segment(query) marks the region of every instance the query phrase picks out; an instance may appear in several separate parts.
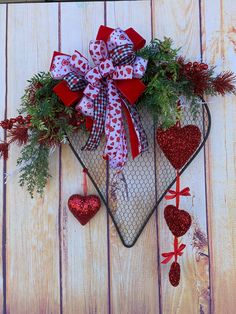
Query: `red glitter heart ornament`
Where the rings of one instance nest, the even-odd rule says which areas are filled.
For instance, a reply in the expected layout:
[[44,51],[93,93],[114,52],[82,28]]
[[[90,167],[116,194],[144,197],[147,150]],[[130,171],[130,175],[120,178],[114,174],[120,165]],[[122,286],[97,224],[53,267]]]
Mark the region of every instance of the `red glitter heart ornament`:
[[69,209],[79,222],[83,225],[87,224],[91,218],[93,218],[100,208],[101,206],[101,202],[99,197],[95,195],[92,195],[84,196],[77,194],[73,194],[68,200],[68,205]]
[[200,130],[197,126],[193,125],[189,125],[182,127],[178,125],[175,125],[166,130],[159,128],[157,131],[157,141],[159,145],[166,157],[170,162],[175,169],[180,169],[184,166],[194,153],[197,149],[200,143],[201,139],[201,134]]
[[168,226],[170,230],[174,236],[179,237],[183,236],[188,230],[190,227],[192,222],[191,217],[187,211],[177,209],[174,205],[169,205],[165,207],[164,212],[164,217]]
[[180,279],[181,270],[180,266],[178,262],[173,262],[171,265],[169,273],[169,280],[171,284],[171,285],[175,287],[179,285]]

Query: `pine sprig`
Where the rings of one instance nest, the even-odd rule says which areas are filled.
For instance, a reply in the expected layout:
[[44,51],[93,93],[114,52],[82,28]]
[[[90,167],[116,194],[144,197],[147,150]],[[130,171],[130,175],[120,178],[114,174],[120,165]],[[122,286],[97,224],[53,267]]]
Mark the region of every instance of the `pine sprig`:
[[21,157],[18,157],[17,164],[20,168],[20,181],[19,179],[20,186],[26,186],[28,191],[33,198],[34,190],[42,196],[47,181],[50,176],[49,171],[49,148],[45,146],[38,143],[38,136],[36,132],[33,136],[32,134],[27,145],[22,148],[21,153]]
[[199,99],[204,95],[224,95],[227,93],[235,93],[235,88],[236,76],[231,72],[223,72],[216,76],[214,72],[215,68],[211,67],[204,63],[193,62],[188,62],[183,57],[178,55],[180,48],[176,49],[172,47],[173,44],[171,38],[164,38],[163,41],[156,39],[152,40],[151,43],[139,51],[138,55],[148,60],[147,69],[143,78],[143,81],[147,86],[145,91],[139,101],[139,107],[144,106],[150,111],[154,118],[161,124],[163,128],[167,128],[175,124],[177,120],[181,120],[181,112],[177,105],[180,96],[184,96],[190,107],[190,112],[195,116],[199,108]]
[[69,135],[83,125],[80,118],[73,107],[66,107],[60,100],[57,95],[53,92],[53,88],[58,82],[51,77],[50,73],[40,72],[32,77],[29,81],[29,86],[26,88],[25,93],[22,98],[22,103],[19,112],[30,116],[30,120],[29,139],[27,145],[23,147],[20,158],[16,161],[20,168],[20,186],[25,185],[33,198],[34,191],[42,195],[45,186],[50,175],[49,172],[49,154],[50,148],[61,145],[61,143],[66,143],[66,134]]
[[185,83],[186,82],[177,82],[179,71],[179,64],[177,61],[177,57],[179,49],[172,48],[172,40],[165,37],[163,41],[156,39],[154,40],[147,46],[140,51],[139,55],[147,59],[148,59],[148,65],[143,80],[147,87],[145,92],[139,101],[140,105],[144,105],[152,114],[155,120],[159,120],[164,128],[167,128],[174,124],[176,120],[180,118],[180,112],[176,106],[177,101]]

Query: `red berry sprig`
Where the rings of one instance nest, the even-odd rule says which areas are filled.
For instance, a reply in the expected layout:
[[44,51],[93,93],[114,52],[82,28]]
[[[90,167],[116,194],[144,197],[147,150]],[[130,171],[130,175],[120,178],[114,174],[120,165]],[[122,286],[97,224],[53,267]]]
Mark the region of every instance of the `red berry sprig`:
[[14,125],[23,125],[27,127],[30,127],[31,125],[31,121],[30,123],[31,117],[31,115],[26,115],[28,116],[24,117],[21,115],[20,115],[15,118],[6,119],[0,122],[0,126],[4,129],[6,130],[10,130],[12,129]]
[[208,65],[204,63],[193,62],[192,64],[192,62],[188,62],[188,63],[183,65],[183,72],[187,77],[191,77],[191,75],[195,72],[203,71],[207,71],[208,69]]

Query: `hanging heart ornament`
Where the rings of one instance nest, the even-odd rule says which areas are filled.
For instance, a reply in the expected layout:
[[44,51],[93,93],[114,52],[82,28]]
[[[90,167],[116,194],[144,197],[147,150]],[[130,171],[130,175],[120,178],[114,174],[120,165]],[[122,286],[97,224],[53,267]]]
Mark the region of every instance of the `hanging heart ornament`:
[[191,217],[189,213],[184,210],[180,210],[176,208],[176,207],[172,205],[169,205],[165,207],[164,214],[165,219],[168,226],[170,230],[174,236],[179,237],[183,236],[189,229],[191,225]]
[[98,196],[94,195],[82,196],[84,195],[75,194],[69,197],[68,204],[69,209],[78,221],[83,225],[87,224],[96,214],[100,208],[101,206],[101,202]]
[[165,130],[160,127],[157,131],[157,141],[164,154],[169,161],[175,169],[181,169],[192,156],[195,152],[199,146],[201,139],[201,132],[198,126],[194,125],[189,125],[182,127],[180,125],[176,125]]

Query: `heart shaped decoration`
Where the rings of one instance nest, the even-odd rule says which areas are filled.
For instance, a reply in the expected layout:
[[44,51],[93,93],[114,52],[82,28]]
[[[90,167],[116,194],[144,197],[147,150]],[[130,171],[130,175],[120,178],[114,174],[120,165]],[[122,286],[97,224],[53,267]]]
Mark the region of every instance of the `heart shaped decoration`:
[[199,146],[201,139],[201,133],[199,127],[195,125],[189,125],[182,127],[176,125],[166,130],[159,128],[157,131],[157,141],[159,145],[166,157],[170,162],[175,169],[181,169],[187,162],[192,156]]
[[87,224],[90,220],[92,218],[93,218],[100,208],[101,206],[101,202],[99,197],[95,195],[92,195],[84,196],[77,194],[73,194],[68,200],[68,205],[69,209],[78,221],[83,225]]
[[191,225],[191,217],[187,211],[177,209],[174,205],[169,205],[165,207],[164,212],[164,217],[169,228],[173,235],[177,237],[181,237],[182,236],[187,232]]
[[[145,108],[139,110],[141,118],[148,140],[149,150],[133,160],[130,156],[123,172],[123,176],[117,177],[116,173],[108,167],[108,162],[102,158],[105,145],[105,137],[103,137],[99,146],[95,151],[80,151],[85,144],[89,135],[89,132],[78,132],[69,137],[70,146],[77,159],[83,168],[87,168],[89,177],[96,189],[101,199],[105,204],[120,237],[122,242],[126,247],[130,247],[134,245],[149,219],[167,192],[175,182],[176,178],[176,171],[167,159],[157,143],[156,145],[155,131],[160,125],[154,125],[152,117]],[[210,115],[209,110],[206,104],[202,103],[199,107],[199,111],[194,117],[187,106],[183,111],[181,123],[183,127],[190,124],[198,127],[202,135],[195,152],[180,171],[180,175],[196,156],[203,146],[208,136],[210,127]]]
[[169,273],[169,280],[172,285],[173,286],[175,287],[179,285],[180,280],[180,276],[181,272],[180,265],[178,262],[173,262],[171,265],[171,267]]

